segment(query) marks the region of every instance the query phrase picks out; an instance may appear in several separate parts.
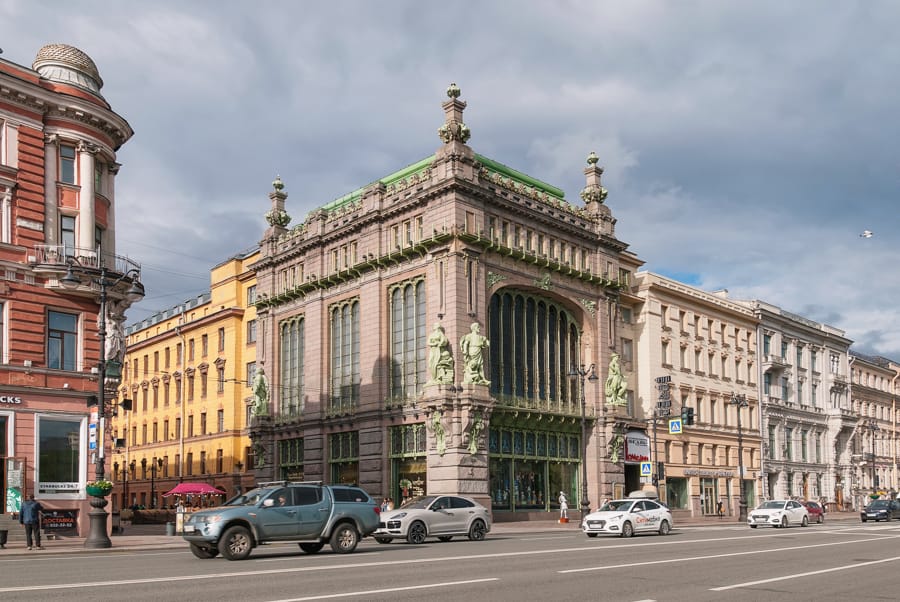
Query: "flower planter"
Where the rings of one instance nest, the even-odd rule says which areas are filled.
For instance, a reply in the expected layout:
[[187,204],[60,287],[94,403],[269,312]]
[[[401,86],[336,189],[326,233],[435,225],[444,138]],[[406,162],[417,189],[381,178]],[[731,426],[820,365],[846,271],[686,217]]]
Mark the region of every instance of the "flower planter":
[[112,489],[103,487],[92,486],[88,485],[90,486],[86,486],[86,491],[89,496],[98,497],[106,497],[111,493]]

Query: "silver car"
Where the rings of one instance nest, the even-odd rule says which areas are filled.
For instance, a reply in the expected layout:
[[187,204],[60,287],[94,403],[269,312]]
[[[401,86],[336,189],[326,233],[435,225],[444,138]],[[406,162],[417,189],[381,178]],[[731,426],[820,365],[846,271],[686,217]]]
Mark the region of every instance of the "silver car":
[[465,536],[474,541],[481,541],[490,530],[490,516],[487,508],[470,498],[466,497],[446,495],[437,496],[431,495],[411,499],[395,510],[382,512],[378,529],[372,535],[380,543],[389,543],[395,539],[404,539],[411,544],[420,544],[430,537],[435,537],[444,542],[449,541],[455,536]]

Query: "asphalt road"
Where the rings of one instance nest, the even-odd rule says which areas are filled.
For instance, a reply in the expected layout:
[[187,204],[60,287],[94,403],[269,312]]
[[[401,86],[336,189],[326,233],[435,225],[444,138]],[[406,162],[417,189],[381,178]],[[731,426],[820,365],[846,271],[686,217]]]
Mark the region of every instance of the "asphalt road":
[[900,522],[867,524],[847,522],[786,529],[751,529],[737,525],[675,529],[670,536],[604,537],[590,539],[574,531],[492,534],[483,543],[457,539],[447,543],[431,542],[418,546],[400,543],[381,545],[367,538],[353,555],[335,555],[327,547],[317,555],[302,554],[296,545],[272,545],[257,549],[247,561],[198,560],[185,548],[74,554],[33,554],[0,559],[0,597],[4,602],[23,600],[127,600],[282,601],[321,600],[450,601],[601,600],[633,602],[657,601],[754,600],[900,600]]

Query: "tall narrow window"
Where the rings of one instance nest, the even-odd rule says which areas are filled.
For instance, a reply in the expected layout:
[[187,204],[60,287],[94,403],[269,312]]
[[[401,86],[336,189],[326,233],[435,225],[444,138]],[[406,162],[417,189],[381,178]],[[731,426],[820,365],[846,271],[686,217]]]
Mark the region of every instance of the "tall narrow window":
[[76,369],[77,342],[77,327],[78,319],[76,315],[53,311],[48,311],[47,360],[48,368],[71,371]]
[[399,285],[391,291],[391,396],[396,399],[412,399],[420,392],[428,378],[427,369],[427,351],[425,315],[425,282],[420,280]]
[[359,399],[360,366],[359,359],[360,336],[359,313],[359,302],[354,300],[332,307],[330,323],[331,331],[331,403],[330,412],[335,413],[343,413],[351,411]]
[[297,317],[282,323],[280,335],[281,341],[281,371],[282,385],[280,397],[281,403],[281,416],[286,417],[292,417],[299,416],[302,411],[302,405],[304,397],[304,344],[305,322],[302,317]]
[[75,234],[76,222],[75,217],[64,215],[60,217],[60,242],[64,250],[64,255],[68,257],[75,255],[76,236]]
[[251,320],[247,322],[247,344],[252,344],[256,342],[257,332],[257,320]]
[[76,182],[75,176],[76,172],[75,168],[76,150],[74,146],[68,145],[60,145],[59,149],[60,165],[60,181],[64,183],[75,184]]

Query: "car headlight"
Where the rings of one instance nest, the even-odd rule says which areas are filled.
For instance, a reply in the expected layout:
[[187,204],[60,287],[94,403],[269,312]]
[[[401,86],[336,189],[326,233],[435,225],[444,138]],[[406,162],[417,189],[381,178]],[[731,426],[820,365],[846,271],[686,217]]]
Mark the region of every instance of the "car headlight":
[[401,513],[390,516],[387,520],[398,520],[403,518],[407,516],[408,512],[401,512]]
[[221,515],[213,515],[197,516],[189,518],[189,522],[193,522],[205,524],[210,524],[218,522],[222,519]]
[[624,515],[620,514],[619,515],[615,515],[609,518],[609,521],[617,521],[622,519]]

